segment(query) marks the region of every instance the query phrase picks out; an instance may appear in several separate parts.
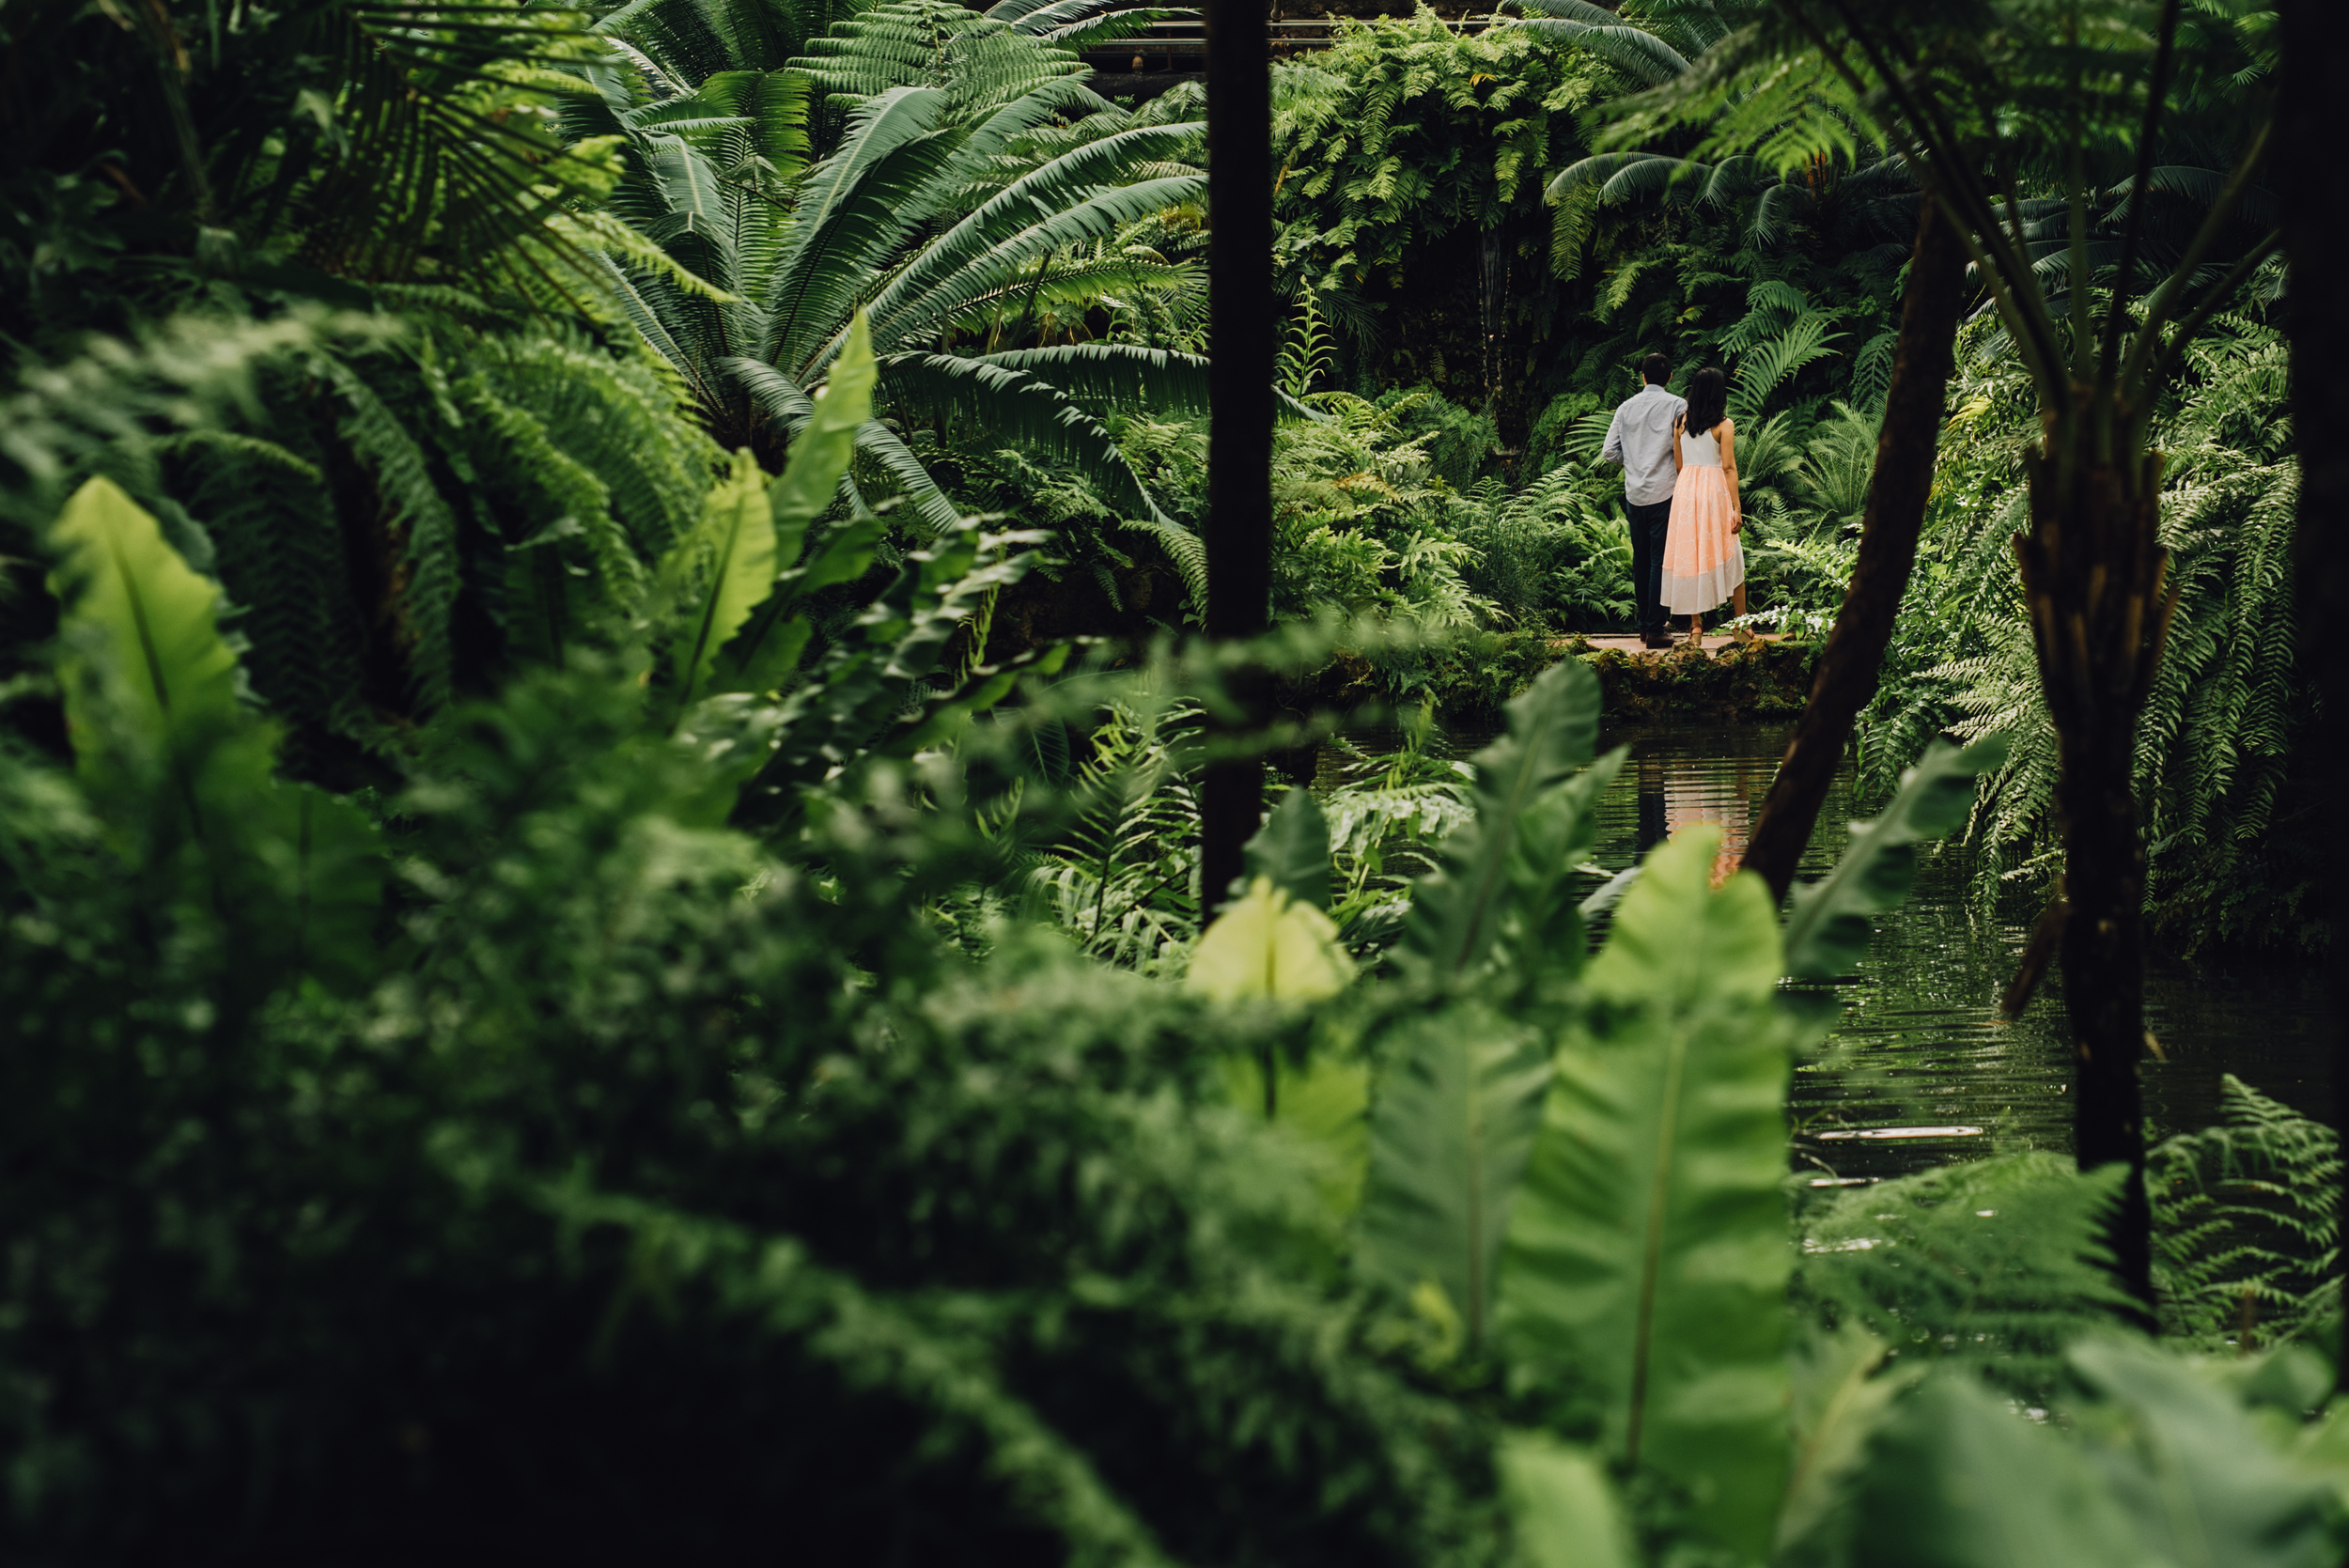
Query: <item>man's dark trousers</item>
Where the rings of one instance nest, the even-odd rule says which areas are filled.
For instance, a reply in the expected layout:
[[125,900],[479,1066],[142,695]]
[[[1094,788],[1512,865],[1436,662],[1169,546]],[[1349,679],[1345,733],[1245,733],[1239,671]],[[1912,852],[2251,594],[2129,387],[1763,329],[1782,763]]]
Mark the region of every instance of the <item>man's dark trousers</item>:
[[1632,571],[1640,632],[1643,637],[1665,635],[1668,630],[1668,613],[1661,601],[1662,565],[1671,512],[1670,499],[1643,505],[1626,503],[1626,508],[1632,548]]

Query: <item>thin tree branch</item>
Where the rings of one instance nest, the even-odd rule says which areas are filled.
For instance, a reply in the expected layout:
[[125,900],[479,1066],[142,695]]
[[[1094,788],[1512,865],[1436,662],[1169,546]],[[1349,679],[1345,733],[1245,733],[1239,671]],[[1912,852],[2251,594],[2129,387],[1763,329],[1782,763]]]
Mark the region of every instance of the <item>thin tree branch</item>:
[[2142,383],[2146,394],[2142,401],[2149,410],[2188,343],[2255,270],[2283,244],[2283,232],[2280,227],[2271,231],[2231,268],[2229,272],[2179,323]]
[[[2001,312],[2023,339],[2026,335],[1999,295],[1997,280],[1999,267],[1973,236],[1986,232],[1997,241],[1998,213],[1969,165],[1952,151],[1946,155],[1913,125],[1895,120],[1883,126],[1921,181],[1927,173],[1938,178],[1943,200],[1958,210],[1958,229],[1966,235],[1969,256],[1983,271]],[[1787,0],[1787,9],[1833,70],[1841,76],[1862,105],[1872,94],[1859,72],[1796,0]],[[1888,69],[1871,49],[1870,66],[1881,74]],[[1911,101],[1905,111],[1915,116],[1918,107]]]
[[[1946,196],[1956,183],[1963,229],[1970,231],[1968,248],[1983,271],[1992,291],[2048,397],[2049,406],[2068,406],[2065,382],[2056,372],[2062,360],[2054,342],[2053,322],[2038,294],[2026,246],[2006,253],[1994,209],[1968,163],[1959,153],[1964,142],[1933,104],[1910,92],[1900,71],[1888,60],[1844,0],[1829,0],[1901,108],[1911,138]],[[1845,72],[1863,102],[1867,95],[1846,65]],[[1807,20],[1804,23],[1824,49],[1824,37]]]
[[1742,857],[1742,865],[1762,875],[1778,899],[1788,892],[1859,713],[1877,689],[1883,657],[1910,576],[1929,495],[1965,290],[1965,225],[1942,210],[1930,187],[1923,199],[1904,297],[1898,344],[1853,576],[1814,677],[1812,691]]
[[2132,344],[2117,385],[2118,394],[2133,403],[2142,401],[2143,373],[2160,342],[2160,329],[2247,192],[2272,142],[2273,117],[2263,120],[2173,272],[2156,293]]
[[2155,154],[2155,134],[2167,87],[2182,5],[2180,0],[2166,0],[2161,21],[2158,46],[2149,83],[2146,111],[2141,130],[2118,272],[2103,344],[2097,385],[2101,402],[2113,391],[2121,338],[2126,318],[2126,293],[2136,262]]

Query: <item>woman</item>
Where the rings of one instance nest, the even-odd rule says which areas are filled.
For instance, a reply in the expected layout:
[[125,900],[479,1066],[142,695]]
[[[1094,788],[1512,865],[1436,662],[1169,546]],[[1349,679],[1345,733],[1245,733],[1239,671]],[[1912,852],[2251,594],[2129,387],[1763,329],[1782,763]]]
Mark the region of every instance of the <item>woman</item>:
[[[1673,427],[1673,457],[1676,473],[1661,572],[1661,598],[1670,613],[1688,613],[1690,644],[1701,644],[1703,613],[1732,598],[1736,616],[1746,615],[1744,558],[1737,536],[1742,528],[1733,421],[1726,417],[1726,380],[1720,369],[1706,367],[1691,379],[1685,414]],[[1750,640],[1750,630],[1738,628],[1740,641]]]

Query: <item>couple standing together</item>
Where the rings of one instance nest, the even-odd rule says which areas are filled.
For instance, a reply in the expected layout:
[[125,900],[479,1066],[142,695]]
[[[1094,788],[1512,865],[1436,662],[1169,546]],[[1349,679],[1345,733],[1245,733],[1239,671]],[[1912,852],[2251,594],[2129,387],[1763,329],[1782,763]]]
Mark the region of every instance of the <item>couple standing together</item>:
[[[1672,646],[1668,615],[1688,614],[1691,644],[1701,641],[1703,613],[1731,598],[1737,617],[1747,613],[1734,422],[1726,417],[1726,380],[1718,368],[1696,371],[1686,401],[1665,389],[1672,366],[1664,354],[1652,352],[1641,361],[1642,389],[1615,411],[1600,460],[1623,465],[1640,632],[1646,647]],[[1739,640],[1750,640],[1751,632],[1740,626]]]

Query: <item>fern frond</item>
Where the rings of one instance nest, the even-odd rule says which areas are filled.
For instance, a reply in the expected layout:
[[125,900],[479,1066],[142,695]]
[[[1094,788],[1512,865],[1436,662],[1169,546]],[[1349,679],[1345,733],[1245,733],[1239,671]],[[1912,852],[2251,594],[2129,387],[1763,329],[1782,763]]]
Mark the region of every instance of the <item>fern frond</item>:
[[2056,1155],[2022,1154],[1967,1162],[1842,1192],[1813,1203],[1800,1220],[1802,1256],[1796,1290],[1838,1323],[1857,1323],[1886,1340],[1897,1360],[1963,1359],[2016,1393],[2041,1397],[2063,1376],[2063,1352],[2077,1336],[2103,1327],[2129,1303],[2111,1266],[2101,1229],[2123,1173],[2117,1166],[2083,1175]]
[[2341,1156],[2338,1132],[2264,1096],[2231,1074],[2222,1077],[2220,1123],[2203,1131],[2170,1138],[2148,1152],[2147,1188],[2155,1214],[2156,1284],[2165,1328],[2206,1349],[2251,1347],[2234,1344],[2247,1319],[2264,1341],[2292,1337],[2338,1312]]
[[459,584],[456,517],[432,480],[425,448],[366,381],[339,361],[321,360],[321,368],[349,409],[341,423],[342,435],[371,470],[393,527],[405,536],[402,554],[409,575],[400,602],[399,644],[419,701],[429,710],[446,706],[452,693],[455,674],[450,627]]

